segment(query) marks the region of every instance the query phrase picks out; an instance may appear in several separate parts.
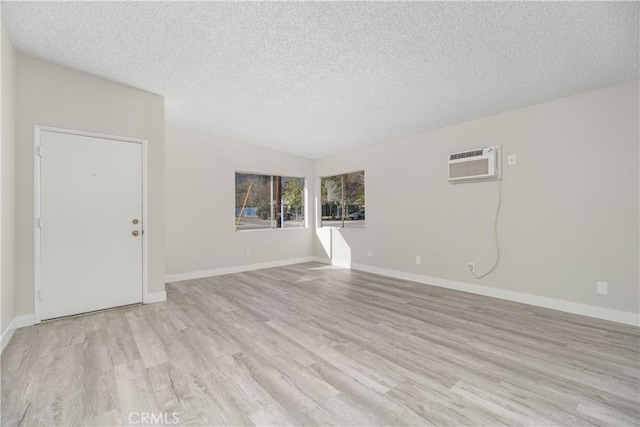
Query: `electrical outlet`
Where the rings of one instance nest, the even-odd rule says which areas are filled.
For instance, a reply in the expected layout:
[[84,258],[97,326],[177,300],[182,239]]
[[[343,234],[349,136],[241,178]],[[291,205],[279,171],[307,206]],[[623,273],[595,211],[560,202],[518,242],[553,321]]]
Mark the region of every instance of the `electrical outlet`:
[[246,256],[249,257],[250,257],[252,253],[251,250],[252,249],[247,249],[246,252]]
[[516,163],[516,155],[509,155],[507,159],[508,161],[508,165],[515,165]]
[[469,271],[474,272],[475,270],[475,263],[472,262],[468,263],[468,265]]
[[373,257],[373,251],[374,250],[370,249],[368,251],[368,257]]
[[420,256],[416,256],[415,261],[417,265],[421,265],[421,258]]
[[608,293],[608,283],[606,282],[597,282],[596,291],[599,294],[607,295]]

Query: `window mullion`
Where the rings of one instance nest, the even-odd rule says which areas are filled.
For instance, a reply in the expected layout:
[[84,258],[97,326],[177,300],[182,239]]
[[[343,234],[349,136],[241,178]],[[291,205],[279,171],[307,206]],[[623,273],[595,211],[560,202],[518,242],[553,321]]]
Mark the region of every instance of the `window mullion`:
[[274,184],[273,180],[273,176],[270,176],[270,228],[275,228],[274,225],[274,199],[273,184]]
[[345,226],[345,209],[346,205],[345,194],[345,178],[344,180],[345,175],[341,175],[341,197],[342,201],[341,216],[341,225],[343,229]]

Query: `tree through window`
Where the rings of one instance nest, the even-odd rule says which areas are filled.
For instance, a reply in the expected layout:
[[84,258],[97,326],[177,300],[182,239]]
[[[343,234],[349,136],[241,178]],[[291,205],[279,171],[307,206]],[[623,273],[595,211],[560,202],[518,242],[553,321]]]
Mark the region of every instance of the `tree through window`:
[[364,228],[365,224],[365,176],[364,171],[326,177],[321,178],[321,227],[331,227]]

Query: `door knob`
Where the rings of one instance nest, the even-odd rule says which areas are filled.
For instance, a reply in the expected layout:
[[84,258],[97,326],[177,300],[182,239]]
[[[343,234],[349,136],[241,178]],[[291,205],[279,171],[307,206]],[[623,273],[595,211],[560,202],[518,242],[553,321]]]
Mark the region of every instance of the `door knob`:
[[133,230],[132,233],[133,236],[137,236],[139,235],[139,231],[137,230]]

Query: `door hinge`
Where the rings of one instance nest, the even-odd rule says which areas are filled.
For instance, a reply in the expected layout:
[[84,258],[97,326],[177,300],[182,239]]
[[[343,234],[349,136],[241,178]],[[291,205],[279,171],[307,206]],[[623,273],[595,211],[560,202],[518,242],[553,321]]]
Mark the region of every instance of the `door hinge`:
[[41,290],[38,290],[38,300],[41,301],[42,301],[42,299]]
[[42,229],[42,221],[41,217],[38,217],[36,221],[36,224],[37,228]]
[[37,148],[37,153],[38,157],[42,157],[42,148],[40,144]]

